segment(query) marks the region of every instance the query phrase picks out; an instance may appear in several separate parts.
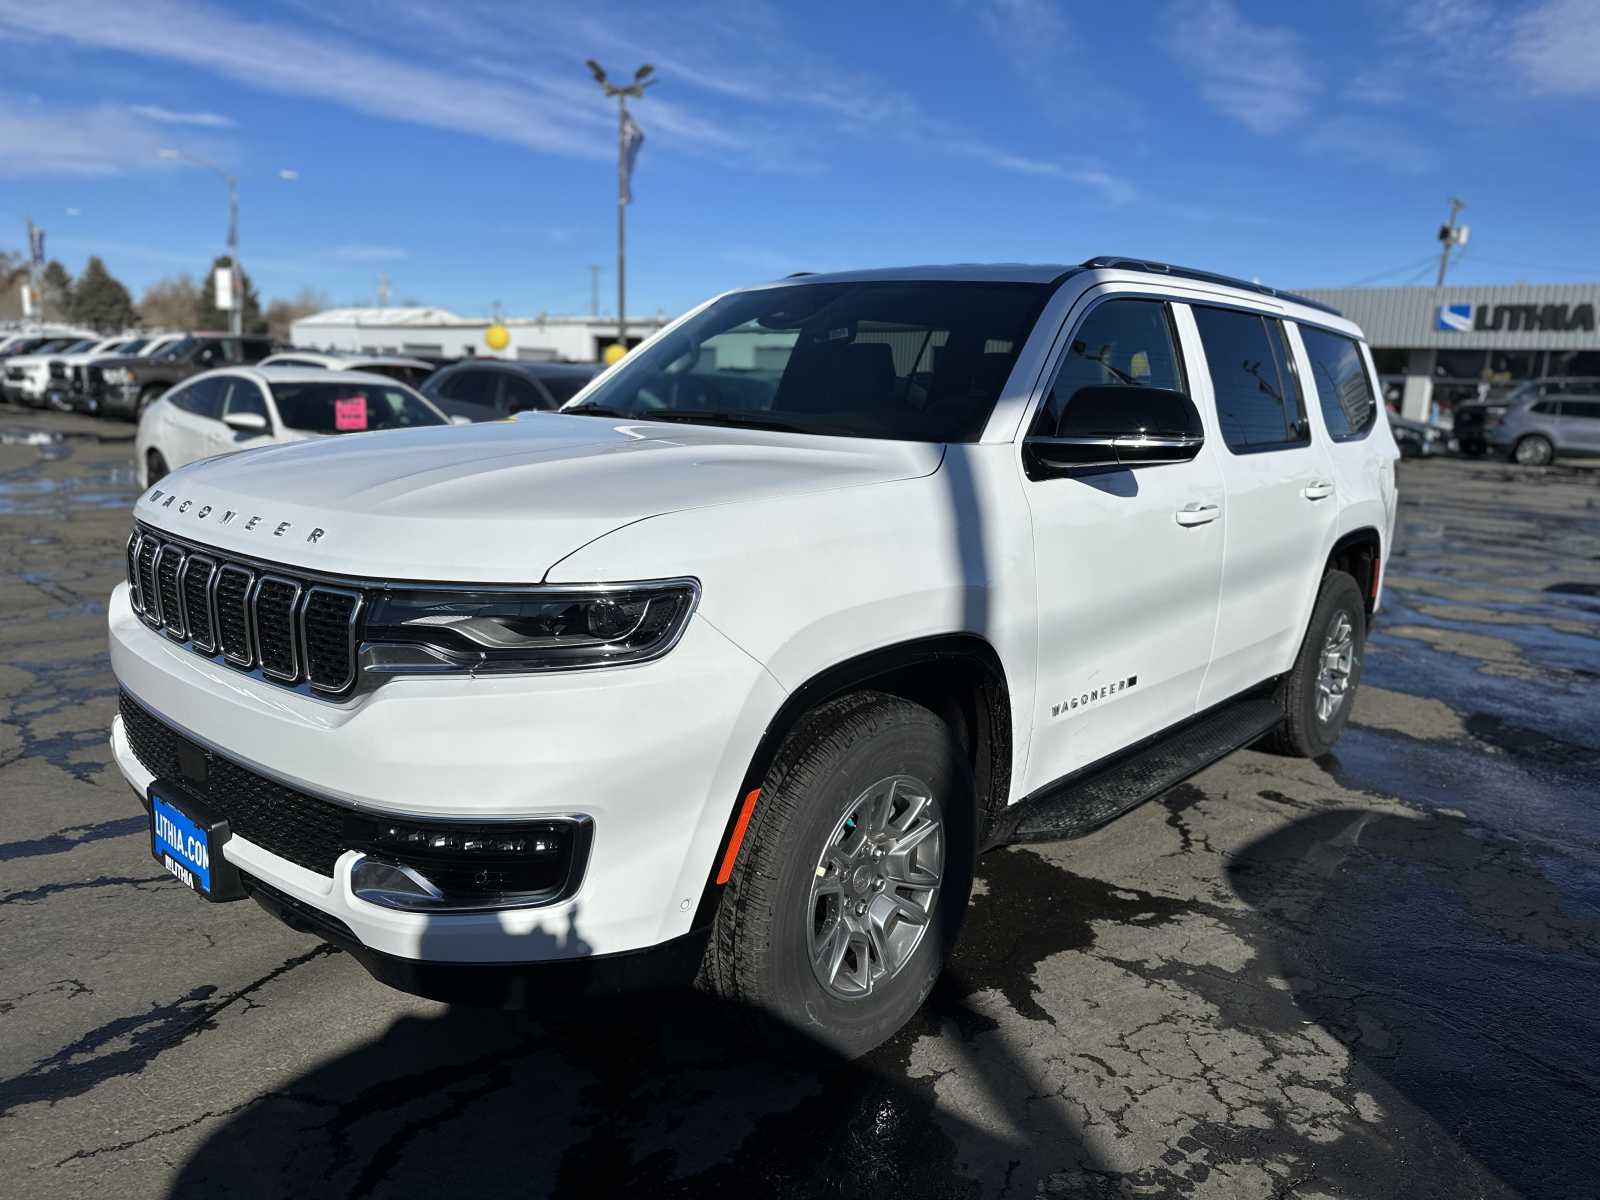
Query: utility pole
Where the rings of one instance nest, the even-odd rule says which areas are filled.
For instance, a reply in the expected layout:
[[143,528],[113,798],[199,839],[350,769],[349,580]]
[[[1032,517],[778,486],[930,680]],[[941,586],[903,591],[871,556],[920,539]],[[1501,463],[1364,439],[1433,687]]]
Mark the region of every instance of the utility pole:
[[378,280],[378,292],[379,308],[385,308],[388,306],[389,298],[389,280],[386,272],[380,272]]
[[28,246],[28,282],[29,296],[34,318],[42,324],[44,320],[44,302],[39,280],[40,265],[42,260],[43,231],[37,229],[29,216],[27,220]]
[[601,268],[598,264],[591,264],[590,268],[591,276],[591,316],[599,316],[599,276]]
[[645,90],[656,81],[648,78],[653,72],[653,65],[645,64],[637,68],[632,84],[624,86],[611,83],[598,63],[591,59],[585,62],[606,96],[617,98],[619,113],[617,231],[618,255],[618,309],[617,313],[618,331],[617,343],[626,353],[627,339],[625,295],[625,270],[626,206],[630,200],[630,179],[633,159],[644,137],[629,115],[626,102],[628,97],[642,98]]
[[1464,246],[1468,241],[1469,227],[1457,225],[1457,218],[1460,211],[1466,206],[1464,201],[1453,196],[1450,200],[1450,212],[1447,222],[1439,228],[1438,239],[1441,244],[1441,257],[1436,285],[1436,289],[1443,289],[1452,249],[1458,246]]

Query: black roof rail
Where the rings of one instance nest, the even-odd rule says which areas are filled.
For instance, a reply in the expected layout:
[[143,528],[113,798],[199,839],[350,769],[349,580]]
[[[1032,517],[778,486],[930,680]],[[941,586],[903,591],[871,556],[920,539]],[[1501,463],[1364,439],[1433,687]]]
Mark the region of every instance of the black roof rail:
[[1121,269],[1167,275],[1233,287],[1270,296],[1337,316],[1344,317],[1341,310],[1320,301],[1258,283],[1216,273],[1148,260],[1109,255],[1090,258],[1080,265],[1086,269]]
[[809,271],[797,271],[787,275],[783,278],[797,278],[810,276],[815,274],[815,272]]

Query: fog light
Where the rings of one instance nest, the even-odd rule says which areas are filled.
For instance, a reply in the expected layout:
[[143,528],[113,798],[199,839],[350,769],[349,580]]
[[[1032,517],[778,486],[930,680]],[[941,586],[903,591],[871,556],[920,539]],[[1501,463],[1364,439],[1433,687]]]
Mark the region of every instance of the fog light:
[[414,869],[403,865],[364,857],[353,866],[351,876],[352,891],[360,898],[384,907],[411,910],[439,908],[445,899],[439,889]]

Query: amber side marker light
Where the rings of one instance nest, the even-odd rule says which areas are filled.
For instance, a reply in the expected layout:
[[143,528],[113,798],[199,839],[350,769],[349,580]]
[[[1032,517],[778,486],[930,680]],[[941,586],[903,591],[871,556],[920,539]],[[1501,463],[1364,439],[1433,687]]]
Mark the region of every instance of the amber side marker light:
[[729,881],[744,836],[760,793],[760,788],[749,791],[744,799],[721,864],[716,877],[716,883],[721,886]]

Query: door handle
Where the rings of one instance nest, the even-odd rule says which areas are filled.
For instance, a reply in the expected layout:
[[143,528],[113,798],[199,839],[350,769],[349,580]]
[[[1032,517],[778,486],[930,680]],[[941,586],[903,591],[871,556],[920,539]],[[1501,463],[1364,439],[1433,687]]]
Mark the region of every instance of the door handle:
[[1314,501],[1326,498],[1334,493],[1334,486],[1331,482],[1323,481],[1317,481],[1308,485],[1303,489],[1302,494],[1306,499]]
[[1192,502],[1185,505],[1175,513],[1175,519],[1180,526],[1191,527],[1206,524],[1216,520],[1220,515],[1220,507],[1215,504],[1203,504]]

